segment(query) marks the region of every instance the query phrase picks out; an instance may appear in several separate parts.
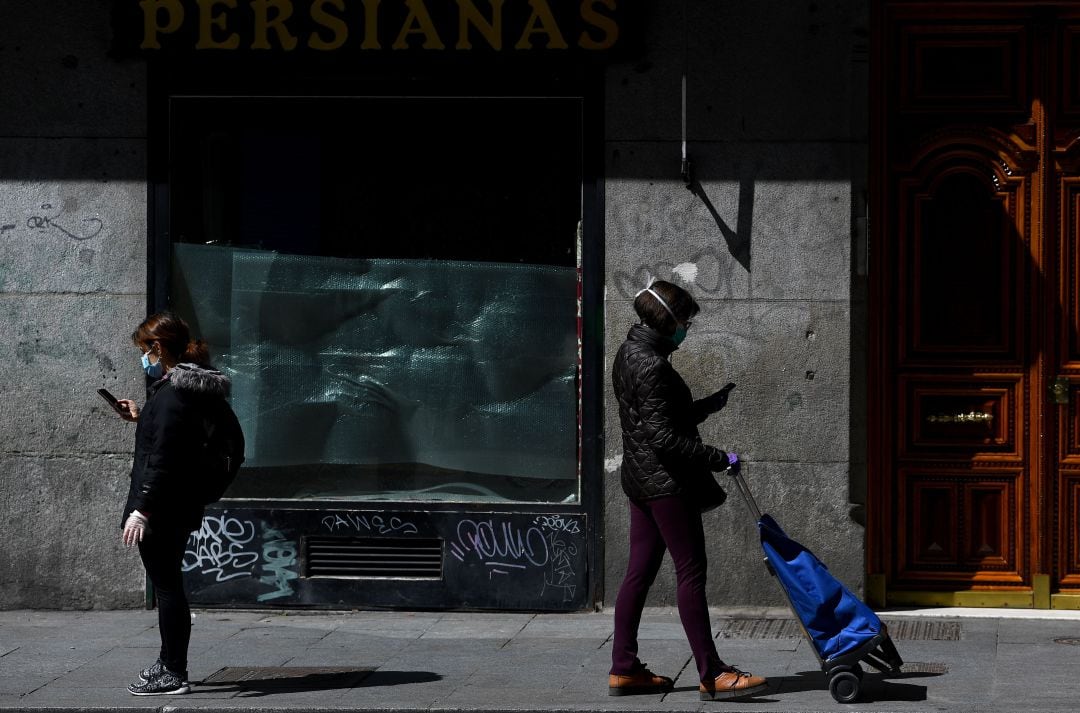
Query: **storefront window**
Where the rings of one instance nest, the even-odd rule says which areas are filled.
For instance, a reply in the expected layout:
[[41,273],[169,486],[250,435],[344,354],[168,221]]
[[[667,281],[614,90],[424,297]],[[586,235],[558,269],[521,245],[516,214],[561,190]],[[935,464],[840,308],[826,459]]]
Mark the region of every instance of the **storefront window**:
[[247,461],[228,498],[510,502],[578,502],[578,224],[581,208],[581,103],[570,99],[177,99],[172,101],[170,159],[171,303],[210,344],[214,362],[234,380],[232,402],[248,436]]

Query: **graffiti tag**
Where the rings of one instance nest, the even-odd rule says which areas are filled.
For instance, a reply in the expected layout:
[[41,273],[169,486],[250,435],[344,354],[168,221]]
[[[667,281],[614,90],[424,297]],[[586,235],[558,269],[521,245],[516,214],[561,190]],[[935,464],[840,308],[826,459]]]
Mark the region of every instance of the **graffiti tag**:
[[182,572],[197,570],[203,575],[215,575],[217,582],[250,576],[260,553],[246,549],[255,537],[255,528],[252,521],[244,521],[223,515],[218,517],[210,516],[204,517],[200,529],[189,536],[182,564]]
[[257,598],[260,602],[287,596],[294,593],[291,581],[297,579],[298,575],[295,568],[298,551],[295,541],[286,539],[282,532],[263,523],[262,528],[263,539],[262,554],[263,559],[262,570],[265,574],[259,578],[259,582],[276,587],[273,591],[261,594]]

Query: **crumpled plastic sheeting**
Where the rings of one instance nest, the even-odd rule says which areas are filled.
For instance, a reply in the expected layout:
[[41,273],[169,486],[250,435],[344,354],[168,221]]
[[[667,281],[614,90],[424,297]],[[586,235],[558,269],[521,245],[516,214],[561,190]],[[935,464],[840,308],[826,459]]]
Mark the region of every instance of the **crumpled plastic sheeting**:
[[232,403],[248,437],[247,466],[281,466],[322,463],[339,464],[422,463],[440,468],[514,477],[575,480],[577,476],[576,275],[572,268],[496,263],[352,259],[290,255],[215,246],[175,244],[173,301],[186,307],[194,332],[208,341],[215,363],[233,379]]

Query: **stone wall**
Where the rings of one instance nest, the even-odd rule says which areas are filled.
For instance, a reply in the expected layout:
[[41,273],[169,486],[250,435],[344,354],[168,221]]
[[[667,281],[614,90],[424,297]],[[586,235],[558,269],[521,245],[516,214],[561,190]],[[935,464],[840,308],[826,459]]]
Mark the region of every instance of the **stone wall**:
[[[865,310],[853,220],[862,209],[866,169],[866,3],[859,0],[794,4],[781,0],[750,3],[689,0],[650,3],[646,55],[608,67],[606,95],[606,327],[605,366],[632,322],[631,297],[653,276],[687,285],[705,308],[674,362],[697,393],[705,394],[731,380],[738,383],[727,409],[704,425],[705,440],[738,452],[750,462],[745,473],[761,504],[858,592],[863,579],[863,537],[858,506],[865,488],[863,434]],[[110,58],[109,2],[105,0],[4,0],[0,32],[0,309],[0,389],[8,403],[0,412],[0,572],[0,608],[136,607],[143,599],[143,576],[136,555],[119,545],[118,528],[134,427],[116,419],[93,391],[103,385],[119,396],[142,395],[141,372],[128,336],[146,310],[147,176],[146,68],[140,61]],[[714,605],[777,604],[781,593],[763,571],[753,523],[733,492],[728,505],[706,516],[711,562],[710,600]],[[605,603],[612,603],[625,566],[628,517],[616,472],[621,448],[617,415],[609,387],[605,389]],[[680,179],[681,78],[686,70],[689,149],[696,181],[689,190]],[[675,603],[674,574],[667,565],[654,588],[652,604]]]
[[118,526],[127,486],[133,426],[119,420],[94,391],[102,385],[120,397],[142,395],[141,369],[128,335],[145,313],[147,219],[145,161],[146,147],[145,70],[139,62],[118,62],[107,57],[110,35],[108,1],[72,0],[44,3],[29,0],[5,0],[0,30],[0,94],[4,99],[0,120],[0,365],[0,390],[7,403],[0,411],[0,568],[0,608],[72,608],[134,606],[143,600],[143,577],[137,554],[120,546]]
[[[840,579],[859,592],[863,582],[863,529],[852,514],[852,501],[862,498],[865,456],[850,436],[864,400],[861,369],[853,374],[852,362],[862,360],[862,308],[852,301],[859,288],[854,219],[863,202],[866,171],[866,6],[857,0],[795,4],[783,2],[733,3],[687,0],[659,5],[650,12],[647,56],[609,68],[607,84],[606,269],[606,362],[608,366],[634,317],[632,297],[654,277],[686,286],[704,308],[672,361],[697,395],[706,395],[730,381],[738,383],[725,410],[702,425],[704,441],[739,453],[748,463],[743,472],[763,511],[771,512],[791,535],[815,551]],[[709,599],[712,605],[781,604],[783,595],[764,570],[754,520],[732,487],[727,505],[705,516],[710,566]],[[606,389],[605,604],[613,603],[627,562],[628,516],[618,477],[621,443],[617,404]],[[688,188],[680,177],[682,74],[687,78],[687,137],[694,181]],[[653,589],[650,604],[675,604],[674,570],[666,564]]]

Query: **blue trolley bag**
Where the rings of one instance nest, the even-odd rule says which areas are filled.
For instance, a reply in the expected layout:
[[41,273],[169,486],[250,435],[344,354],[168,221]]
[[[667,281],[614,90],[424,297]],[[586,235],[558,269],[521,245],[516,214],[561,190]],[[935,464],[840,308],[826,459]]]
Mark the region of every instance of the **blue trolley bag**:
[[903,662],[889,636],[887,628],[874,611],[837,580],[811,551],[788,536],[770,515],[761,513],[741,473],[736,471],[730,474],[757,522],[766,565],[780,584],[795,616],[817,656],[828,681],[830,693],[837,702],[848,703],[858,700],[863,672],[859,662],[865,662],[885,675],[899,673]]

